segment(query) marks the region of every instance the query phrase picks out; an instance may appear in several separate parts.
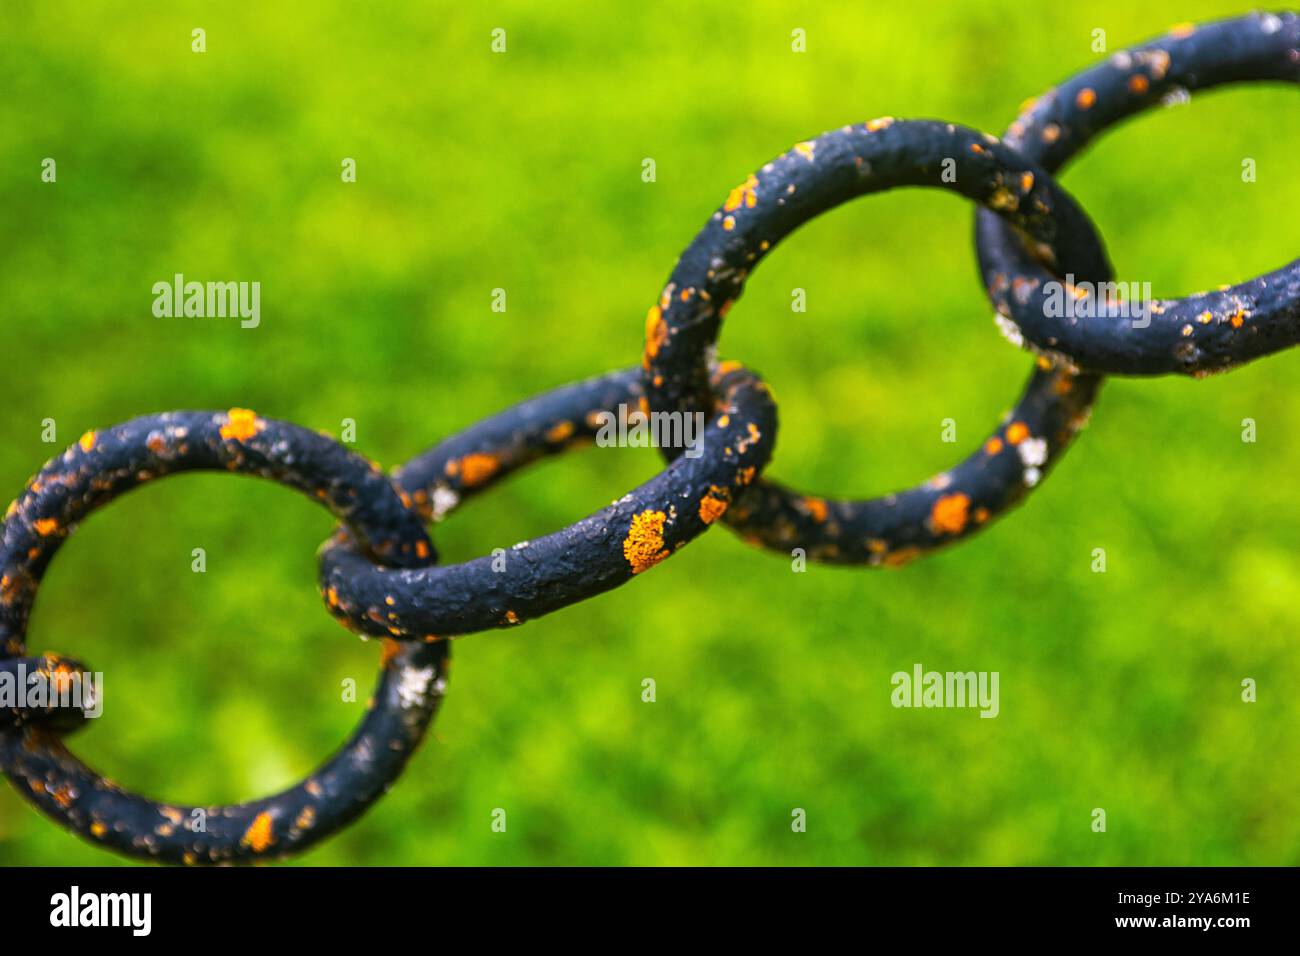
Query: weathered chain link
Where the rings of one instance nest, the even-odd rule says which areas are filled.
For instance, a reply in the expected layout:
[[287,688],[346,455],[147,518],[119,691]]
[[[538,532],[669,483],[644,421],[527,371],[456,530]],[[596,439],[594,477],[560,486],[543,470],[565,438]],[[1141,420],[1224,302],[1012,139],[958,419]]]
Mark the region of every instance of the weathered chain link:
[[[444,692],[451,636],[516,625],[618,586],[665,559],[720,519],[757,544],[827,562],[894,566],[975,532],[1033,489],[1085,422],[1104,374],[1209,373],[1294,345],[1300,338],[1300,261],[1234,288],[1153,304],[1150,324],[1139,324],[1108,301],[1089,319],[1059,317],[1048,306],[1049,288],[1069,276],[1077,283],[1108,283],[1113,271],[1090,219],[1051,175],[1103,129],[1179,91],[1254,80],[1300,81],[1300,16],[1259,13],[1198,27],[1117,54],[1035,101],[1000,140],[950,123],[883,119],[826,133],[763,166],[733,190],[681,257],[647,319],[643,366],[562,387],[488,418],[418,456],[389,476],[326,436],[239,409],[149,416],[88,434],[31,480],[0,525],[0,677],[57,690],[89,673],[83,664],[55,654],[28,656],[25,629],[40,581],[62,542],[88,513],[142,483],[187,470],[221,470],[268,477],[327,506],[342,524],[321,550],[319,586],[330,612],[356,633],[385,638],[381,674],[366,715],[349,741],[305,782],[274,796],[234,806],[190,807],[163,804],[124,790],[79,762],[61,740],[83,723],[84,713],[39,702],[0,710],[0,765],[16,788],[57,823],[124,854],[174,863],[216,863],[282,856],[301,850],[354,819],[392,785],[428,728]],[[981,272],[1005,335],[1039,354],[1021,399],[972,456],[921,485],[873,500],[839,501],[790,490],[761,476],[775,445],[777,410],[763,381],[736,363],[712,358],[721,324],[756,265],[796,227],[852,197],[918,184],[948,189],[979,203],[977,242]],[[653,412],[702,413],[708,420],[698,458],[665,446],[666,470],[612,504],[569,527],[503,553],[442,567],[424,526],[530,462],[592,440],[608,415],[630,406]]]

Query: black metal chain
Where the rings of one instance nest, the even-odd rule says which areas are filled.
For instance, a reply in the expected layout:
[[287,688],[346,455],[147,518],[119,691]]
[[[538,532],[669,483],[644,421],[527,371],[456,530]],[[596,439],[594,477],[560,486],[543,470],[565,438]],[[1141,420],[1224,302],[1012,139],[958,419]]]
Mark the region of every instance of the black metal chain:
[[[1300,339],[1300,260],[1261,277],[1225,289],[1150,303],[1149,326],[1137,324],[1120,309],[1101,307],[1085,319],[1053,317],[1046,305],[1045,287],[1056,278],[1029,255],[1023,244],[996,219],[981,213],[976,229],[981,274],[997,311],[1009,321],[1002,327],[1016,344],[1028,344],[1042,355],[1099,373],[1131,375],[1187,374],[1197,376],[1224,370],[1290,346]],[[1002,141],[1054,173],[1100,132],[1181,92],[1249,81],[1300,82],[1299,22],[1296,13],[1260,14],[1176,31],[1173,35],[1117,54],[1038,98],[1008,129]]]
[[[0,679],[39,692],[0,710],[0,767],[19,791],[61,825],[123,854],[172,863],[216,863],[289,856],[349,823],[392,785],[431,723],[445,689],[450,637],[516,625],[618,586],[664,560],[720,519],[757,544],[827,562],[894,567],[982,528],[1036,486],[1086,421],[1104,374],[1204,373],[1224,369],[1300,342],[1300,261],[1241,285],[1176,301],[1155,301],[1141,324],[1113,300],[1097,298],[1087,319],[1059,315],[1049,306],[1053,290],[1104,286],[1113,276],[1103,245],[1087,215],[1050,175],[1102,130],[1177,91],[1254,80],[1300,81],[1300,16],[1260,13],[1198,27],[1119,53],[1036,101],[1000,140],[950,123],[881,119],[825,133],[767,164],[734,189],[682,256],[648,316],[643,366],[565,386],[492,416],[420,455],[389,476],[326,436],[241,409],[148,416],[88,434],[31,480],[0,525]],[[87,666],[56,654],[28,655],[25,629],[41,578],[62,542],[87,514],[141,483],[190,469],[230,471],[271,478],[323,503],[342,523],[320,552],[320,590],[331,613],[357,634],[385,638],[380,678],[366,715],[348,743],[306,780],[281,794],[235,806],[185,807],[157,802],[123,789],[89,769],[65,748],[62,737],[83,724],[91,701],[83,694],[78,709],[60,705],[61,692],[87,683]],[[775,448],[776,405],[761,380],[738,364],[712,358],[720,326],[759,261],[800,224],[853,197],[918,184],[948,189],[979,203],[977,245],[983,278],[1008,338],[1037,353],[1036,366],[1017,405],[970,457],[921,485],[873,500],[841,501],[795,492],[760,476]],[[649,413],[707,416],[697,456],[663,446],[668,465],[660,475],[574,525],[500,554],[442,567],[424,527],[522,466],[596,438],[611,416],[630,406]]]

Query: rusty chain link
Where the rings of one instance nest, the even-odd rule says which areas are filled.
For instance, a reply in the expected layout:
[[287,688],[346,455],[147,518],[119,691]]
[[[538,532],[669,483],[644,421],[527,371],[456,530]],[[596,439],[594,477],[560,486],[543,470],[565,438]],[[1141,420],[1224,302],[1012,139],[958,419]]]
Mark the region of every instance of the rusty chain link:
[[[62,737],[84,723],[85,711],[52,705],[50,693],[0,711],[0,766],[19,792],[61,825],[126,855],[174,863],[219,863],[290,855],[346,825],[391,786],[424,736],[444,692],[451,637],[521,623],[613,588],[661,562],[720,519],[757,544],[827,562],[894,566],[972,534],[1035,487],[1085,422],[1104,375],[1208,374],[1300,342],[1300,262],[1221,291],[1150,303],[1149,322],[1138,322],[1115,301],[1099,299],[1088,318],[1055,315],[1048,297],[1064,280],[1072,296],[1113,279],[1104,247],[1088,216],[1051,176],[1096,134],[1179,91],[1256,80],[1300,81],[1300,17],[1291,12],[1248,16],[1177,30],[1165,38],[1114,55],[1033,102],[1000,140],[950,123],[885,119],[828,132],[771,161],[735,188],[682,255],[648,317],[643,366],[564,386],[486,419],[413,459],[390,476],[328,437],[245,410],[166,413],[91,432],[38,473],[5,514],[0,539],[0,677],[57,692],[89,673],[82,663],[53,654],[29,656],[25,629],[40,581],[63,541],[86,515],[137,485],[185,470],[219,470],[271,478],[324,504],[342,524],[321,549],[319,585],[329,611],[353,632],[385,638],[380,677],[364,719],[345,745],[305,781],[279,794],[235,806],[189,807],[162,804],[122,789],[85,766],[64,745]],[[871,500],[843,502],[792,491],[761,476],[776,443],[776,406],[762,381],[740,365],[713,357],[720,326],[756,265],[798,226],[848,199],[901,186],[932,186],[950,190],[979,203],[976,236],[980,270],[1004,334],[1038,355],[1022,397],[977,451],[955,467],[913,488]],[[704,414],[708,419],[698,457],[662,446],[668,467],[658,476],[566,529],[515,546],[507,555],[441,566],[424,526],[516,470],[596,437],[603,421],[628,405],[650,413]]]

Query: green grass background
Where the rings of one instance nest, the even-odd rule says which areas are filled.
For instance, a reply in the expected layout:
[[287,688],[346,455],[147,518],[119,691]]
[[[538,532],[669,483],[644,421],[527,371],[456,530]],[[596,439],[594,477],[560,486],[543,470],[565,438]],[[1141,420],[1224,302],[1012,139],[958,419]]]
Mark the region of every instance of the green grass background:
[[[639,360],[644,316],[680,252],[734,184],[797,140],[879,115],[941,118],[999,132],[1026,100],[1093,62],[1092,29],[1106,29],[1110,51],[1247,6],[1205,2],[997,3],[941,4],[264,4],[8,2],[0,13],[0,496],[13,497],[42,463],[86,430],[162,409],[242,406],[332,432],[356,418],[359,450],[390,467],[481,417],[550,387]],[[1300,563],[1298,354],[1290,352],[1209,380],[1110,381],[1088,430],[1026,505],[963,545],[893,573],[812,567],[804,575],[720,528],[626,587],[520,628],[459,640],[444,711],[400,783],[360,822],[300,859],[305,864],[1287,864],[1300,862]],[[267,483],[200,474],[149,485],[88,520],[52,566],[31,624],[31,647],[72,653],[106,673],[107,713],[72,742],[79,755],[124,784],[175,802],[240,801],[300,779],[347,736],[363,705],[340,702],[340,680],[371,686],[379,647],[347,637],[318,605],[313,553],[332,525],[322,509]],[[970,206],[944,193],[912,191],[855,202],[806,226],[758,271],[726,324],[721,351],[764,373],[779,399],[782,427],[771,474],[821,493],[866,496],[920,481],[966,454],[1013,401],[1032,362],[997,336],[975,269]],[[1111,132],[1061,178],[1099,224],[1121,275],[1169,297],[1244,279],[1291,260],[1300,237],[1300,93],[1262,85],[1197,96]],[[551,531],[596,509],[662,468],[654,450],[589,450],[529,469],[435,529],[445,560],[463,559]],[[152,317],[150,285],[179,271],[192,278],[262,281],[262,326]],[[935,670],[999,670],[1002,714],[892,709],[889,675],[918,661]],[[5,785],[0,786],[0,864],[121,863],[50,824]],[[191,548],[207,548],[208,574],[190,573]],[[38,181],[44,156],[58,160],[57,185]],[[492,28],[508,30],[508,54],[489,52]],[[358,183],[340,183],[341,158],[357,159]],[[945,417],[958,420],[958,446],[939,441]],[[808,313],[790,313],[792,288],[807,289]],[[191,28],[206,28],[208,53],[190,52]],[[1258,680],[1258,703],[1240,702],[1242,678]],[[492,288],[507,288],[508,312],[489,311]],[[45,417],[58,421],[58,447],[40,441]],[[1258,421],[1258,443],[1240,441],[1242,418]],[[1258,183],[1241,183],[1242,158],[1257,160]],[[1107,549],[1108,573],[1090,572],[1095,547]],[[1091,832],[1092,808],[1107,810],[1108,832]],[[807,53],[790,52],[793,28],[807,30]],[[793,807],[807,810],[808,832],[791,832]],[[643,678],[657,680],[657,703],[640,701]],[[656,159],[657,183],[640,180],[644,157]],[[506,833],[489,828],[495,807],[508,811]]]

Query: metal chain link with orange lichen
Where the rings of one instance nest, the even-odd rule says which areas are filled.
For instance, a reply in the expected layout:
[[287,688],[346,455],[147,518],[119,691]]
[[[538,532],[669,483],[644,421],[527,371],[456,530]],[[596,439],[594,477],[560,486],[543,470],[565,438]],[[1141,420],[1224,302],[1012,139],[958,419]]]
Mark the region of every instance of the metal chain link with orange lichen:
[[[1202,27],[1180,27],[1168,38],[1118,54],[1035,103],[1000,140],[950,124],[879,119],[801,143],[737,185],[686,251],[647,319],[643,366],[563,387],[488,418],[410,461],[390,477],[322,435],[244,410],[158,414],[87,435],[33,478],[0,525],[0,681],[28,680],[59,688],[86,675],[85,665],[57,655],[26,656],[26,625],[40,580],[63,540],[86,514],[133,487],[176,472],[207,468],[259,475],[303,491],[329,508],[343,524],[321,550],[319,586],[330,612],[356,633],[384,637],[381,677],[365,718],[344,747],[305,781],[275,796],[229,807],[178,807],[131,794],[93,772],[67,750],[61,737],[84,723],[84,713],[52,706],[48,694],[0,708],[0,766],[21,793],[61,825],[122,854],[175,863],[222,863],[282,856],[299,851],[354,819],[392,784],[426,731],[444,691],[450,636],[516,625],[624,583],[655,566],[720,519],[757,543],[831,562],[895,566],[980,529],[1036,485],[1086,420],[1103,374],[1207,373],[1289,346],[1300,340],[1300,262],[1236,288],[1158,305],[1150,328],[1123,325],[1103,309],[1097,321],[1062,323],[1044,305],[1044,286],[1065,274],[1098,284],[1110,280],[1111,267],[1089,219],[1050,176],[1095,134],[1173,91],[1246,80],[1300,80],[1300,18],[1284,13],[1252,15]],[[801,223],[855,196],[909,184],[948,188],[982,204],[977,237],[983,276],[1006,333],[1040,353],[1024,394],[989,438],[961,464],[916,488],[871,501],[839,501],[798,493],[759,477],[775,446],[776,410],[764,383],[738,365],[711,359],[720,324],[758,261]],[[669,465],[660,475],[570,528],[464,564],[442,567],[423,527],[520,468],[596,437],[603,415],[631,405],[653,412],[698,412],[710,416],[699,458],[665,447]]]
[[[1200,376],[1224,370],[1294,345],[1300,338],[1300,259],[1257,279],[1180,299],[1151,301],[1137,318],[1130,304],[1094,300],[1088,308],[1074,307],[1068,316],[1048,306],[1054,276],[998,218],[981,212],[978,217],[977,244],[981,273],[1005,335],[1055,362],[1108,374],[1147,375],[1177,373]],[[1201,26],[1183,25],[1164,38],[1121,52],[1036,99],[1010,127],[1002,141],[1054,173],[1101,132],[1142,111],[1188,93],[1236,83],[1270,81],[1300,84],[1300,14],[1263,12]]]
[[[654,412],[692,412],[708,406],[709,355],[725,318],[755,268],[787,235],[812,218],[852,198],[903,186],[928,186],[950,190],[978,202],[1042,244],[1058,268],[1099,283],[1111,279],[1111,270],[1100,239],[1079,206],[1039,167],[990,136],[952,124],[885,118],[828,132],[767,163],[728,196],[681,257],[648,317],[643,364],[647,399]],[[977,531],[1035,487],[1087,418],[1098,379],[1043,363],[1032,371],[1022,398],[987,440],[962,463],[919,486],[876,499],[852,501],[805,494],[760,477],[720,513],[721,519],[751,540],[785,553],[802,548],[810,559],[837,563],[897,566]],[[663,455],[672,461],[682,450],[665,448]]]

